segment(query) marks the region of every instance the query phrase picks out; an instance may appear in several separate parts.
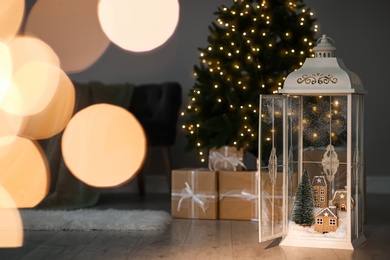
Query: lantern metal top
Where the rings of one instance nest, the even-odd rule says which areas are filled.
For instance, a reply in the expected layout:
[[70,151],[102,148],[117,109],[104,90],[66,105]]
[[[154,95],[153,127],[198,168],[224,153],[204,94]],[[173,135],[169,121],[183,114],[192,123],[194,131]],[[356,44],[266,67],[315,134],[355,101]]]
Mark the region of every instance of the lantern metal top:
[[328,40],[333,40],[324,34],[318,41],[317,45],[313,49],[315,56],[314,58],[307,58],[301,68],[289,74],[284,82],[283,89],[279,89],[279,93],[288,94],[340,94],[353,93],[366,94],[361,79],[353,72],[347,69],[342,59],[335,57],[334,53],[336,49]]

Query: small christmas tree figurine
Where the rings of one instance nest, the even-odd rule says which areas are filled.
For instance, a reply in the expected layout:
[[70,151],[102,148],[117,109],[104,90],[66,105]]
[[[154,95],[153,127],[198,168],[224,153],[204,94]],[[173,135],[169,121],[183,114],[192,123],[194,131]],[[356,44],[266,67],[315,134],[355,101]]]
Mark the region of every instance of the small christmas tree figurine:
[[309,176],[305,169],[302,175],[301,181],[298,186],[296,193],[296,199],[292,216],[292,220],[297,224],[305,226],[311,226],[314,222],[314,209],[313,198]]
[[276,93],[278,89],[282,87],[285,77],[291,72],[300,67],[306,58],[312,55],[312,49],[317,28],[314,24],[315,20],[310,9],[306,7],[302,0],[293,0],[289,1],[281,0],[232,0],[232,6],[221,6],[215,14],[219,17],[209,27],[208,47],[200,48],[199,65],[194,66],[196,81],[189,93],[190,103],[186,111],[184,128],[188,142],[187,150],[197,149],[201,159],[204,152],[214,147],[231,146],[239,149],[243,148],[256,154],[257,144],[259,95]]

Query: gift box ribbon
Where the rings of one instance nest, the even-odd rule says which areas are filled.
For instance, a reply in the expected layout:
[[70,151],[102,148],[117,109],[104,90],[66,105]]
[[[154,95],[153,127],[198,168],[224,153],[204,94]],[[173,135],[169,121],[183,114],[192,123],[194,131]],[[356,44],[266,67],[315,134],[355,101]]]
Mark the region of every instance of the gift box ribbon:
[[253,200],[258,199],[258,195],[249,192],[244,189],[242,190],[232,190],[225,193],[219,195],[220,200],[221,200],[226,197],[230,197],[243,199],[247,201],[249,201]]
[[218,197],[214,195],[200,194],[195,194],[194,190],[192,188],[188,183],[189,182],[185,182],[185,186],[187,186],[180,192],[182,193],[172,193],[172,196],[177,196],[181,197],[178,203],[177,208],[178,213],[181,209],[182,203],[185,199],[191,199],[192,201],[192,208],[191,213],[192,211],[192,217],[194,217],[195,205],[196,203],[200,207],[205,215],[206,215],[207,204],[206,206],[207,199],[215,199]]
[[235,172],[237,166],[240,165],[244,168],[246,169],[246,167],[244,163],[238,158],[236,153],[234,153],[228,156],[226,156],[216,151],[214,151],[210,154],[209,158],[209,162],[213,161],[211,162],[213,162],[212,168],[209,164],[209,168],[212,170],[218,170],[220,169],[216,169],[217,164],[221,162],[226,162],[232,165]]

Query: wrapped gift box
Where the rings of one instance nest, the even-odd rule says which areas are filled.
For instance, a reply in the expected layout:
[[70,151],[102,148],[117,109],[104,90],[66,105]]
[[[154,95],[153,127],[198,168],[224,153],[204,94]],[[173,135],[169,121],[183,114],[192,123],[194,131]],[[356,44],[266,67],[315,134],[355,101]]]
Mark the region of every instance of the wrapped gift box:
[[257,171],[219,171],[218,175],[219,183],[219,219],[240,220],[257,220],[258,212],[258,192]]
[[217,179],[218,177],[216,171],[212,171],[208,169],[178,169],[172,171],[172,182],[171,215],[176,218],[208,219],[218,219],[218,191],[217,187],[218,183]]
[[237,150],[236,147],[225,146],[218,148],[213,148],[209,150],[209,170],[219,170],[238,171],[242,170],[246,167],[243,162],[244,150],[242,149]]

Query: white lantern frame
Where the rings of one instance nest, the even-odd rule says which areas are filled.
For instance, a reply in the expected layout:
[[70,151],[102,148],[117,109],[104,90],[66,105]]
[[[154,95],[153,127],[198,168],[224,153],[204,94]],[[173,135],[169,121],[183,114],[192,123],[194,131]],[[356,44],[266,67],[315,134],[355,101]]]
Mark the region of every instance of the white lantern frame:
[[[329,42],[329,38],[323,35],[314,49],[315,58],[307,58],[302,67],[288,75],[285,81],[283,89],[278,92],[283,95],[260,95],[259,142],[259,234],[260,242],[282,237],[280,245],[323,248],[353,249],[365,241],[363,230],[365,196],[364,137],[363,117],[364,113],[364,97],[365,91],[361,80],[356,74],[348,70],[341,59],[334,57],[335,47]],[[320,208],[314,208],[314,212],[320,214],[326,210],[324,219],[330,223],[337,223],[336,231],[330,232],[325,228],[326,234],[318,233],[320,220],[324,221],[322,217],[314,224],[314,234],[310,228],[302,232],[291,219],[295,201],[295,192],[304,170],[312,165],[321,166],[328,183],[332,197],[339,193],[346,194],[346,205],[335,211],[332,204],[330,211],[327,210],[328,206],[321,208],[320,203],[316,204]],[[322,161],[317,159],[309,160],[304,158],[309,152],[310,146],[304,142],[304,135],[310,128],[304,125],[304,111],[309,108],[307,100],[315,99],[329,99],[321,103],[329,107],[329,113],[326,112],[324,125],[329,128],[324,131],[329,137],[329,144],[322,151],[323,157]],[[335,107],[336,103],[342,107],[345,121],[341,123],[341,130],[344,126],[343,145],[335,148],[332,144],[333,139],[332,128],[340,121],[333,121],[331,116],[338,112]],[[342,146],[343,159],[338,160],[338,150]],[[340,172],[335,175],[341,165],[344,170],[344,177]],[[345,185],[345,191],[335,190],[336,185],[340,190],[340,185]],[[326,205],[331,203],[326,195]],[[339,210],[344,208],[346,212]]]

